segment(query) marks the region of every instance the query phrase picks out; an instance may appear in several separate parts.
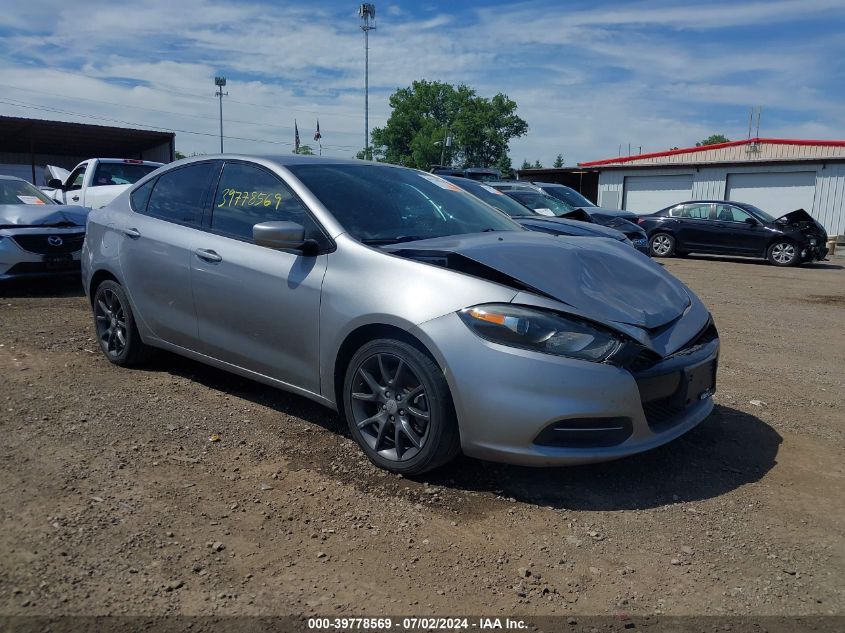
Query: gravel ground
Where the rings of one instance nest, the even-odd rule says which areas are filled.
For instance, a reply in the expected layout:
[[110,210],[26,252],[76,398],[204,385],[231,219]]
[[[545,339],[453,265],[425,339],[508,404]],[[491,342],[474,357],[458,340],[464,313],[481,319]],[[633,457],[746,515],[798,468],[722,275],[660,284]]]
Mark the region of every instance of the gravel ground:
[[845,368],[845,272],[843,259],[787,270],[739,260],[691,258],[665,261],[666,268],[690,285],[713,311],[723,343],[715,414],[688,435],[651,453],[604,465],[545,470],[510,467],[463,458],[441,471],[413,481],[378,471],[363,458],[335,414],[306,400],[166,354],[141,371],[116,368],[103,359],[93,339],[90,311],[75,282],[0,285],[0,614],[188,614],[192,615],[277,614],[637,614],[845,614],[845,498],[843,484]]

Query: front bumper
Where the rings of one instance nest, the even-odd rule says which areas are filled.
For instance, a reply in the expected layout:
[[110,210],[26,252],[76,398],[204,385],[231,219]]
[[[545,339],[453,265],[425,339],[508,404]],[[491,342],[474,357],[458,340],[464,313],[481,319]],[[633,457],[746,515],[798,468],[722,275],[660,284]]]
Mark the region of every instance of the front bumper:
[[648,238],[644,237],[640,237],[634,238],[632,236],[631,240],[636,250],[646,255],[651,256],[651,250],[650,250]]
[[76,250],[72,252],[64,252],[53,255],[29,251],[22,248],[14,238],[18,235],[34,235],[47,233],[64,237],[66,239],[77,238],[85,232],[56,229],[48,231],[41,229],[19,229],[13,233],[6,229],[0,236],[0,280],[5,280],[66,275],[79,275],[81,250]]
[[[454,313],[420,325],[415,333],[441,357],[458,416],[462,448],[465,454],[482,459],[532,466],[556,466],[607,461],[646,451],[675,439],[703,421],[713,409],[710,387],[685,399],[687,377],[712,370],[714,382],[719,349],[718,337],[683,354],[677,353],[634,376],[630,371],[615,366],[580,361],[503,346],[475,337]],[[545,441],[557,426],[585,430],[586,441],[565,446],[551,446]],[[608,444],[607,428],[625,427],[622,439]],[[690,374],[690,368],[707,368]]]

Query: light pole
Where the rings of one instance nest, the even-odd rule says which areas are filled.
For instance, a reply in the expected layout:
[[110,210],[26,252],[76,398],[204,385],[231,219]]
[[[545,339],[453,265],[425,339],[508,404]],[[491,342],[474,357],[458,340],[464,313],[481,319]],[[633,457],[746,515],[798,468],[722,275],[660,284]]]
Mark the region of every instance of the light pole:
[[364,112],[365,116],[364,127],[364,153],[365,159],[372,159],[369,147],[368,103],[368,38],[369,30],[376,30],[375,17],[375,5],[370,3],[362,3],[359,8],[359,15],[361,22],[360,27],[364,33],[365,61],[365,103]]
[[222,99],[224,95],[228,95],[228,92],[223,93],[223,87],[226,86],[226,78],[218,75],[214,80],[217,87],[217,91],[214,95],[219,97],[220,127],[220,152],[223,153],[223,114]]

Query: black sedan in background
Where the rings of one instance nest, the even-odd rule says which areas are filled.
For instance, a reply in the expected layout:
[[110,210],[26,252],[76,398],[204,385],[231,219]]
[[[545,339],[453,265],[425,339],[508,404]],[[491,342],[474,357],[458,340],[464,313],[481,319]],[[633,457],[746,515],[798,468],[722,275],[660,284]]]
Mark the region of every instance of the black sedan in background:
[[593,223],[589,219],[588,215],[584,220],[568,219],[541,214],[523,205],[494,188],[480,182],[467,178],[448,176],[441,177],[509,216],[525,228],[529,230],[561,235],[584,237],[604,237],[625,242],[633,246],[628,238],[619,231]]
[[638,223],[647,231],[651,253],[657,257],[682,256],[691,252],[745,256],[765,258],[775,266],[790,266],[825,258],[827,254],[827,235],[823,226],[801,208],[776,219],[753,205],[738,202],[706,200],[684,202],[640,218]]

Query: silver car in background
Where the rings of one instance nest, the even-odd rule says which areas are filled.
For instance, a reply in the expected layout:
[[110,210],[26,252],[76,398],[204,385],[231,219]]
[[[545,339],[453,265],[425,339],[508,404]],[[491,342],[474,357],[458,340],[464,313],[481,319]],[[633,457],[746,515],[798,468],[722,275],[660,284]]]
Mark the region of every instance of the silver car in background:
[[529,231],[439,176],[397,166],[301,156],[263,157],[226,155],[184,159],[154,172],[108,206],[91,212],[83,256],[83,278],[93,309],[97,337],[105,356],[118,365],[138,364],[154,346],[308,397],[342,413],[355,439],[375,465],[410,475],[438,467],[461,451],[478,458],[542,466],[609,460],[644,451],[672,440],[701,422],[711,411],[720,341],[707,308],[682,283],[623,243],[600,238],[560,237]]
[[88,210],[78,206],[56,204],[40,190],[21,178],[0,175],[0,280],[23,279],[73,274],[78,276],[80,268],[80,259]]

